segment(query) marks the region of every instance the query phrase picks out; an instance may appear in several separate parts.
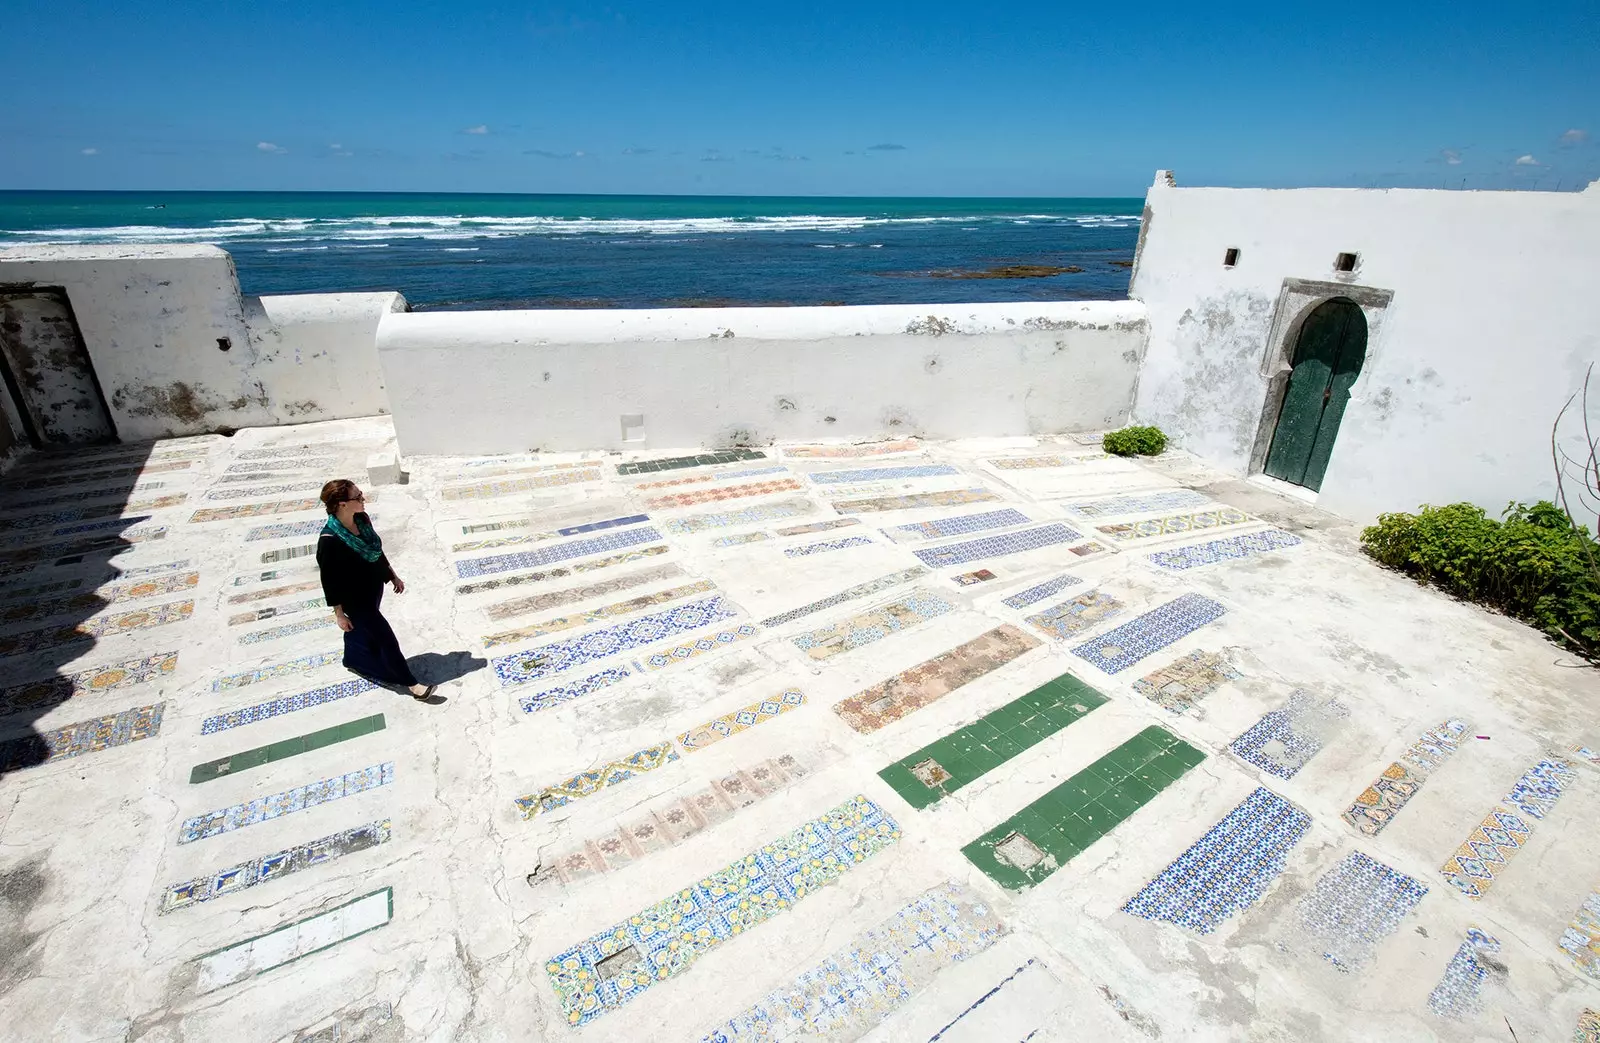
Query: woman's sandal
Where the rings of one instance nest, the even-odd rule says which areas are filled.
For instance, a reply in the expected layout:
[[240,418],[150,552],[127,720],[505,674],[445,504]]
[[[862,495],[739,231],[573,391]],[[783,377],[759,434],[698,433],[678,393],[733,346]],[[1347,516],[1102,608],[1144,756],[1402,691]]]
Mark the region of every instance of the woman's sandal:
[[418,701],[426,701],[431,698],[437,689],[438,685],[428,685],[424,693],[420,694],[411,693],[411,697]]

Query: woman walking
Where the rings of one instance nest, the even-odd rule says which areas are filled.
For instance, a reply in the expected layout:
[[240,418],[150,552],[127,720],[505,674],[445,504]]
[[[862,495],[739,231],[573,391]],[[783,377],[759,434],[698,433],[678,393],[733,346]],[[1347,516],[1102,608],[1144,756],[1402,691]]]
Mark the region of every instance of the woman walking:
[[379,610],[384,584],[392,581],[396,595],[404,592],[405,584],[394,572],[382,548],[382,542],[365,511],[364,494],[351,480],[339,479],[325,483],[320,496],[329,517],[319,537],[316,555],[326,599],[344,636],[344,666],[375,683],[404,687],[418,700],[427,700],[437,687],[418,682],[408,665],[391,628]]

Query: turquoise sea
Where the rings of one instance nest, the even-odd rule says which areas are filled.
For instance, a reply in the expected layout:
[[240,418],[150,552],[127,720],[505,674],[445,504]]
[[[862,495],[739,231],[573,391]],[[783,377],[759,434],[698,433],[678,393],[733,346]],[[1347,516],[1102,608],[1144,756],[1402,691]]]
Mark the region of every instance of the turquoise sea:
[[[1113,199],[754,197],[363,193],[57,192],[0,191],[0,245],[63,243],[215,243],[233,254],[244,292],[258,294],[399,289],[416,308],[530,308],[857,304],[1100,299],[1125,297],[1143,200]],[[1016,265],[1079,270],[1021,278],[973,278],[978,274]]]

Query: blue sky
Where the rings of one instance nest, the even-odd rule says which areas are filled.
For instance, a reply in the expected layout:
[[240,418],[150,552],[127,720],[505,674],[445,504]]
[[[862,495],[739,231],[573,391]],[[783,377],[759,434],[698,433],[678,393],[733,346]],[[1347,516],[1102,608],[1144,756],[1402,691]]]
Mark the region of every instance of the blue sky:
[[1141,195],[1157,168],[1174,168],[1181,184],[1572,188],[1600,175],[1600,23],[1593,0],[1531,4],[1214,4],[1152,0],[1137,4],[903,2],[615,2],[605,5],[453,0],[108,3],[104,0],[5,0],[9,42],[0,73],[0,188],[606,192],[891,195]]

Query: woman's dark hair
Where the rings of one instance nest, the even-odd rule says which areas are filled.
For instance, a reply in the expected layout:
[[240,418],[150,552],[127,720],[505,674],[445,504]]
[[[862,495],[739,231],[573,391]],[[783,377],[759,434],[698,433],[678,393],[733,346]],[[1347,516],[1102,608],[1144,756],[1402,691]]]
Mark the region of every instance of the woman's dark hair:
[[321,490],[320,498],[325,507],[327,514],[333,515],[340,504],[348,500],[357,486],[353,481],[346,479],[336,479],[326,483]]

